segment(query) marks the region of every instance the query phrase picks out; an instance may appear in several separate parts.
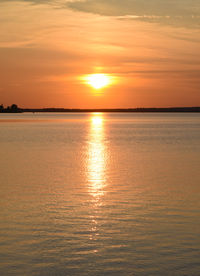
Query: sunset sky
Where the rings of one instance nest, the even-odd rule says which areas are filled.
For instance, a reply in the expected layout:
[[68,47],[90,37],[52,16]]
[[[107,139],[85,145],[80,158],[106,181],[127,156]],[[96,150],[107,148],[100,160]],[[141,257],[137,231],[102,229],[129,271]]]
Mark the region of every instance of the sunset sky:
[[[194,0],[55,0],[23,0],[25,1],[0,0],[0,102],[6,106],[14,103],[22,107],[103,108],[156,107],[177,106],[200,106],[200,0]],[[95,80],[91,79],[92,74],[97,74],[108,77],[109,81],[103,79],[105,86],[97,89],[90,84]]]

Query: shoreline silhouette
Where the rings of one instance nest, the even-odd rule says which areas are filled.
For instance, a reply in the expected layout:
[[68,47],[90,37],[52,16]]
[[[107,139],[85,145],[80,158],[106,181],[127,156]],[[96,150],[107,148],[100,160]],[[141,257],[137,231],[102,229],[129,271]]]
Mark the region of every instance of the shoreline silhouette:
[[16,105],[17,104],[12,104],[12,105],[5,108],[1,104],[0,107],[0,113],[18,113],[29,112],[33,113],[44,112],[61,112],[59,113],[65,112],[67,113],[70,112],[118,112],[124,113],[131,112],[135,113],[140,112],[142,113],[159,112],[200,112],[200,108],[199,106],[195,107],[165,107],[159,108],[161,107],[155,108],[157,107],[149,108],[105,108],[85,109],[71,108],[73,109],[65,108],[21,108]]

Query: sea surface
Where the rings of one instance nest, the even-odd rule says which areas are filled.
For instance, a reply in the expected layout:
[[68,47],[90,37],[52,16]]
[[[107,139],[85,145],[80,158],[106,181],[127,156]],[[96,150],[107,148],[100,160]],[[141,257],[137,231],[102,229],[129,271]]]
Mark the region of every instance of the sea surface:
[[0,276],[33,276],[100,276],[113,275],[118,276],[135,275],[154,276],[159,275],[200,276],[200,114],[189,113],[45,113],[25,113],[21,114],[0,114]]

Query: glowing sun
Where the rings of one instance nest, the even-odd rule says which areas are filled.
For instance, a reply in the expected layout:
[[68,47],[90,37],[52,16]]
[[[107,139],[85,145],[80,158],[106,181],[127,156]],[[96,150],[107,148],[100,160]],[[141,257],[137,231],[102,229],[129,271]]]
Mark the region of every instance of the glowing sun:
[[93,74],[85,76],[85,78],[84,78],[86,83],[91,86],[95,89],[100,89],[104,87],[109,85],[111,82],[111,77],[109,75],[103,74]]

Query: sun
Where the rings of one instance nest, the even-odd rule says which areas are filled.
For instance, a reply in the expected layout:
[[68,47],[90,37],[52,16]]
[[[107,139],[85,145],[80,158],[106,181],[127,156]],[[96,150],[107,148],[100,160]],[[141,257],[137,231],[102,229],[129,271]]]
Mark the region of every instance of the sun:
[[98,74],[94,74],[86,75],[84,78],[84,79],[86,83],[87,84],[91,86],[95,89],[100,89],[107,86],[111,83],[111,77],[109,75],[100,73]]

